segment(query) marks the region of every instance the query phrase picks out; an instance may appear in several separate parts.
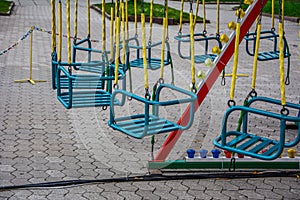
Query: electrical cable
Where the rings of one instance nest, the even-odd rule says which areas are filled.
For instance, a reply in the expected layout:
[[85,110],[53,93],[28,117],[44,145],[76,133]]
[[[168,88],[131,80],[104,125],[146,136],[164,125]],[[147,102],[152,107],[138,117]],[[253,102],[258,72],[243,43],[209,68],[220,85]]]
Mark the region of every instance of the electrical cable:
[[291,177],[298,178],[300,171],[263,171],[261,172],[227,172],[209,173],[205,172],[197,174],[188,174],[170,175],[154,174],[139,176],[134,176],[114,178],[100,179],[67,180],[63,181],[57,181],[40,183],[26,184],[20,185],[0,186],[0,192],[5,190],[9,190],[31,188],[43,188],[60,187],[76,185],[98,183],[98,184],[111,183],[131,182],[154,181],[166,181],[177,180],[200,179],[233,179],[252,178],[256,178],[279,177]]

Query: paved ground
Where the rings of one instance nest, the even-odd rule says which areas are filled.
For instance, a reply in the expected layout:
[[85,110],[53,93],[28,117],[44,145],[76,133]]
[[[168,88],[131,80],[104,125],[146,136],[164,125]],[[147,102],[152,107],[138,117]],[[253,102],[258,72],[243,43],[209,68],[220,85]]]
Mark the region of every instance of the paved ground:
[[[13,83],[14,80],[29,77],[29,37],[6,54],[0,56],[0,116],[0,185],[4,186],[75,179],[98,179],[148,174],[147,161],[151,159],[150,148],[150,139],[136,140],[125,136],[111,129],[107,125],[109,111],[98,108],[90,108],[66,110],[56,99],[56,91],[51,89],[51,37],[48,33],[35,31],[33,46],[33,78],[47,80],[47,82],[34,85]],[[70,187],[12,190],[0,191],[0,199],[299,199],[299,181],[295,178],[274,178],[240,179],[202,179],[167,181],[151,182],[137,182],[94,184],[77,185]],[[186,149],[191,148],[198,150],[202,148],[212,149],[211,139],[219,134],[221,127],[221,118],[226,108],[226,103],[229,97],[230,79],[225,87],[220,86],[219,79],[214,87],[196,114],[194,126],[183,135],[167,159],[179,159],[184,157]],[[1,50],[6,48],[25,34],[31,26],[51,30],[50,0],[18,0],[11,16],[0,16],[0,34]],[[290,46],[291,56],[291,83],[287,88],[287,100],[295,103],[299,101],[300,89],[299,85],[300,71],[299,61],[298,36],[299,26],[295,23],[285,22],[286,33]],[[278,61],[272,61],[265,63],[259,62],[259,74],[257,82],[257,90],[259,94],[276,98],[280,98],[278,82]],[[175,65],[176,84],[187,89],[190,81],[189,62],[180,59],[176,51],[176,42],[172,38],[177,32],[178,26],[171,26],[169,30],[173,57]],[[276,134],[278,126],[277,122],[271,122],[256,116],[253,121],[252,131],[263,131]],[[236,91],[236,100],[240,105],[250,89],[251,78],[239,78]],[[240,48],[240,57],[239,72],[251,74],[252,58],[246,55],[243,43]],[[226,29],[227,22],[236,19],[230,5],[222,5],[221,18],[221,30],[230,34]],[[101,39],[101,30],[100,15],[93,10],[91,14],[92,28],[92,38]],[[84,1],[80,1],[79,24],[79,31],[78,35],[84,37],[86,33],[86,13]],[[208,33],[214,33],[215,27],[215,6],[210,4],[207,8],[208,18],[213,22],[207,26]],[[134,70],[134,92],[142,94],[143,86],[139,70]],[[184,108],[179,108],[175,110],[163,110],[164,114],[176,118]],[[155,154],[163,142],[166,135],[156,137]],[[160,39],[161,25],[154,25],[154,39]],[[126,107],[125,113],[140,108],[132,103]],[[150,83],[158,79],[158,72],[150,72]],[[265,29],[270,29],[270,18],[264,18]],[[289,130],[288,140],[296,134],[294,130]],[[171,6],[179,8],[180,2],[170,2]],[[165,77],[168,82],[170,73],[166,67]],[[197,68],[207,71],[207,67],[197,64]],[[165,98],[176,97],[176,94],[168,94]],[[203,25],[197,25],[196,30],[200,31]],[[232,62],[230,62],[227,71],[231,71]],[[66,59],[66,48],[62,59]],[[132,31],[134,25],[130,24]],[[98,48],[101,44],[95,44]],[[290,111],[295,115],[296,111]],[[184,29],[189,25],[184,25]]]

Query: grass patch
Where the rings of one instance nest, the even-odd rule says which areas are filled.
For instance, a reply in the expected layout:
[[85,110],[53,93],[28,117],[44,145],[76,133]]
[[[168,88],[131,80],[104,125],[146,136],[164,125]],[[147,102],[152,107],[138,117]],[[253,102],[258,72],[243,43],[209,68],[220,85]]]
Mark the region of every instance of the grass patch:
[[0,1],[0,12],[3,13],[7,13],[9,10],[9,6],[10,8],[11,1],[1,0]]
[[[153,7],[153,17],[163,17],[164,15],[164,6],[159,4],[154,4]],[[180,11],[169,7],[168,10],[168,17],[174,19],[175,21],[175,22],[179,23],[180,17]],[[134,16],[134,3],[133,1],[129,1],[128,4],[128,15]],[[144,8],[145,16],[150,16],[150,3],[144,2]],[[105,12],[109,14],[110,16],[110,11],[111,7],[114,7],[114,4],[110,3],[106,3],[105,6]],[[137,2],[137,14],[140,15],[141,13],[141,4],[138,0]],[[184,11],[183,16],[183,20],[189,20],[189,13],[185,13]],[[99,7],[100,9],[102,8],[102,4],[96,4],[95,6]],[[198,17],[197,16],[197,20],[201,20],[204,18]]]

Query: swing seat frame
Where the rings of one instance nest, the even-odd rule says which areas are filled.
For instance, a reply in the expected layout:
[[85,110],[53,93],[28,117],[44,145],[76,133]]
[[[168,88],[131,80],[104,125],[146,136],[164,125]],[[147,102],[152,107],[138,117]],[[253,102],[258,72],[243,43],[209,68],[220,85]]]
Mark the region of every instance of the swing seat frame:
[[[286,144],[285,138],[286,122],[300,122],[300,118],[296,116],[296,117],[266,111],[249,107],[253,102],[260,101],[278,105],[281,105],[281,101],[265,97],[254,97],[249,101],[247,106],[233,106],[228,109],[225,114],[223,118],[223,125],[221,135],[215,139],[213,143],[216,147],[236,153],[260,159],[265,160],[272,160],[278,158],[282,152],[285,147],[290,147],[294,146],[298,144],[300,140],[300,124],[298,129],[298,133],[294,140]],[[280,122],[279,140],[274,140],[256,135],[248,132],[247,128],[248,124],[248,113],[252,113],[270,118],[278,119]],[[243,120],[242,131],[227,131],[227,122],[230,115],[233,111],[240,111],[245,113]],[[300,105],[286,102],[286,107],[300,110]],[[266,148],[265,152],[261,151]],[[228,141],[228,137],[232,138]]]
[[[99,63],[99,62],[102,63],[107,62],[107,56],[109,53],[109,51],[102,52],[104,51],[100,50],[94,49],[93,50],[90,38],[84,38],[84,39],[77,41],[73,43],[73,49],[72,62],[75,63],[77,62],[76,59],[77,52],[78,50],[87,52],[87,62],[90,63],[94,63],[92,62]],[[101,66],[100,68],[96,65],[84,65],[77,67],[76,65],[74,68],[75,70],[79,70],[93,73],[97,73],[101,74],[102,72]],[[97,60],[92,60],[92,53],[96,53],[101,54],[101,59]],[[87,43],[87,47],[80,46],[85,43]]]
[[[105,65],[100,66],[96,63],[74,63],[70,64],[64,63],[59,63],[56,74],[57,88],[57,97],[59,101],[63,104],[65,108],[69,109],[75,107],[97,107],[99,106],[106,107],[110,105],[112,88],[112,81],[114,80],[114,76],[109,75],[114,71],[114,67],[110,67],[109,74],[105,76]],[[84,65],[91,66],[98,65],[98,67],[103,69],[103,74],[70,74],[65,66],[75,67],[73,66],[86,66]],[[119,79],[122,80],[122,88],[126,88],[126,80],[125,73],[121,70],[119,70]],[[121,100],[115,100],[114,103],[122,105],[125,101],[123,96]],[[107,87],[105,91],[105,83],[107,83]]]
[[[204,33],[195,33],[194,36],[194,41],[197,42],[204,42],[204,54],[202,55],[194,55],[195,63],[204,63],[206,59],[210,58],[213,62],[218,55],[217,54],[209,53],[209,43],[213,41],[215,41],[218,45],[219,48],[222,49],[222,44],[218,36],[208,36]],[[178,53],[180,57],[184,59],[191,60],[191,53],[189,50],[189,55],[184,55],[181,50],[181,43],[189,43],[191,42],[190,38],[190,34],[180,34],[174,37],[174,39],[178,41]]]
[[[261,31],[260,41],[261,40],[268,40],[272,42],[273,42],[273,46],[270,51],[260,52],[258,54],[258,60],[261,61],[266,61],[270,60],[279,59],[279,50],[278,46],[279,40],[278,42],[279,34],[277,34],[272,30],[268,30],[266,31]],[[254,56],[255,48],[256,34],[258,33],[254,32],[249,32],[251,33],[247,33],[244,38],[246,42],[246,51],[250,56]],[[285,37],[283,37],[284,45],[284,58],[288,58],[288,63],[290,63],[290,56],[289,47],[287,41]]]
[[[156,97],[154,101],[152,101],[129,92],[122,90],[116,90],[113,92],[110,107],[110,119],[108,123],[110,127],[114,129],[122,132],[134,138],[141,139],[146,136],[164,133],[169,132],[176,130],[184,130],[188,129],[192,125],[194,118],[194,109],[197,97],[193,92],[187,91],[169,84],[160,84],[157,89],[156,93]],[[189,116],[189,120],[186,126],[181,125],[163,118],[159,117],[159,107],[170,106],[177,104],[181,104],[184,103],[188,103],[191,107]],[[144,104],[144,114],[137,114],[129,116],[116,117],[114,100],[117,94],[121,94],[122,96],[126,96]],[[167,88],[171,90],[176,91],[183,94],[187,96],[187,98],[177,99],[176,100],[160,101],[159,98],[161,92],[163,88]],[[151,108],[153,106],[153,114],[150,114]]]
[[[129,39],[128,38],[128,44],[129,52],[131,48],[132,49],[136,51],[136,58],[133,60],[129,61],[129,66],[131,67],[144,68],[143,58],[139,55],[141,55],[142,46],[139,45],[139,42],[137,37],[133,37]],[[154,47],[161,46],[162,42],[160,42],[162,41],[151,44],[150,43],[146,46],[147,52],[147,68],[151,70],[156,70],[160,68],[161,66],[161,58],[153,58],[152,55],[152,50]],[[169,43],[166,41],[165,40],[166,52],[167,52],[166,57],[164,60],[164,66],[171,64],[170,47]],[[136,44],[135,45],[131,44],[129,44],[130,41],[135,41]]]

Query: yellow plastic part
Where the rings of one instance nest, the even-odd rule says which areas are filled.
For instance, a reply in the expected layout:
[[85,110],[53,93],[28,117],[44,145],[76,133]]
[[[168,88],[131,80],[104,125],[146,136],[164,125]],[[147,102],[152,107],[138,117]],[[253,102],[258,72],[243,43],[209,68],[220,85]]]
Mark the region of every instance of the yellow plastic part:
[[222,34],[220,37],[220,41],[224,43],[227,43],[229,40],[228,36],[226,34]]
[[183,19],[183,12],[184,4],[184,0],[181,0],[180,15],[179,27],[179,31],[180,33],[182,29]]
[[297,151],[296,150],[291,148],[292,149],[288,149],[287,153],[288,151],[288,157],[291,158],[295,158],[296,153]]
[[236,23],[232,21],[228,23],[228,28],[231,30],[236,30]]
[[252,4],[254,0],[244,0],[244,4],[252,5],[250,4]]
[[136,36],[137,34],[137,0],[134,0],[134,15],[135,19],[134,24],[134,32]]
[[241,27],[240,23],[237,23],[236,26],[236,35],[235,42],[234,59],[233,64],[232,79],[230,93],[230,100],[233,100],[234,98],[235,87],[236,83],[237,75],[238,57],[239,46],[240,30],[240,25]]
[[243,18],[245,15],[245,13],[243,9],[241,8],[239,8],[236,12],[236,14],[237,18],[239,16],[241,18]]
[[212,53],[216,54],[220,54],[221,53],[221,49],[217,46],[214,46],[212,50]]

